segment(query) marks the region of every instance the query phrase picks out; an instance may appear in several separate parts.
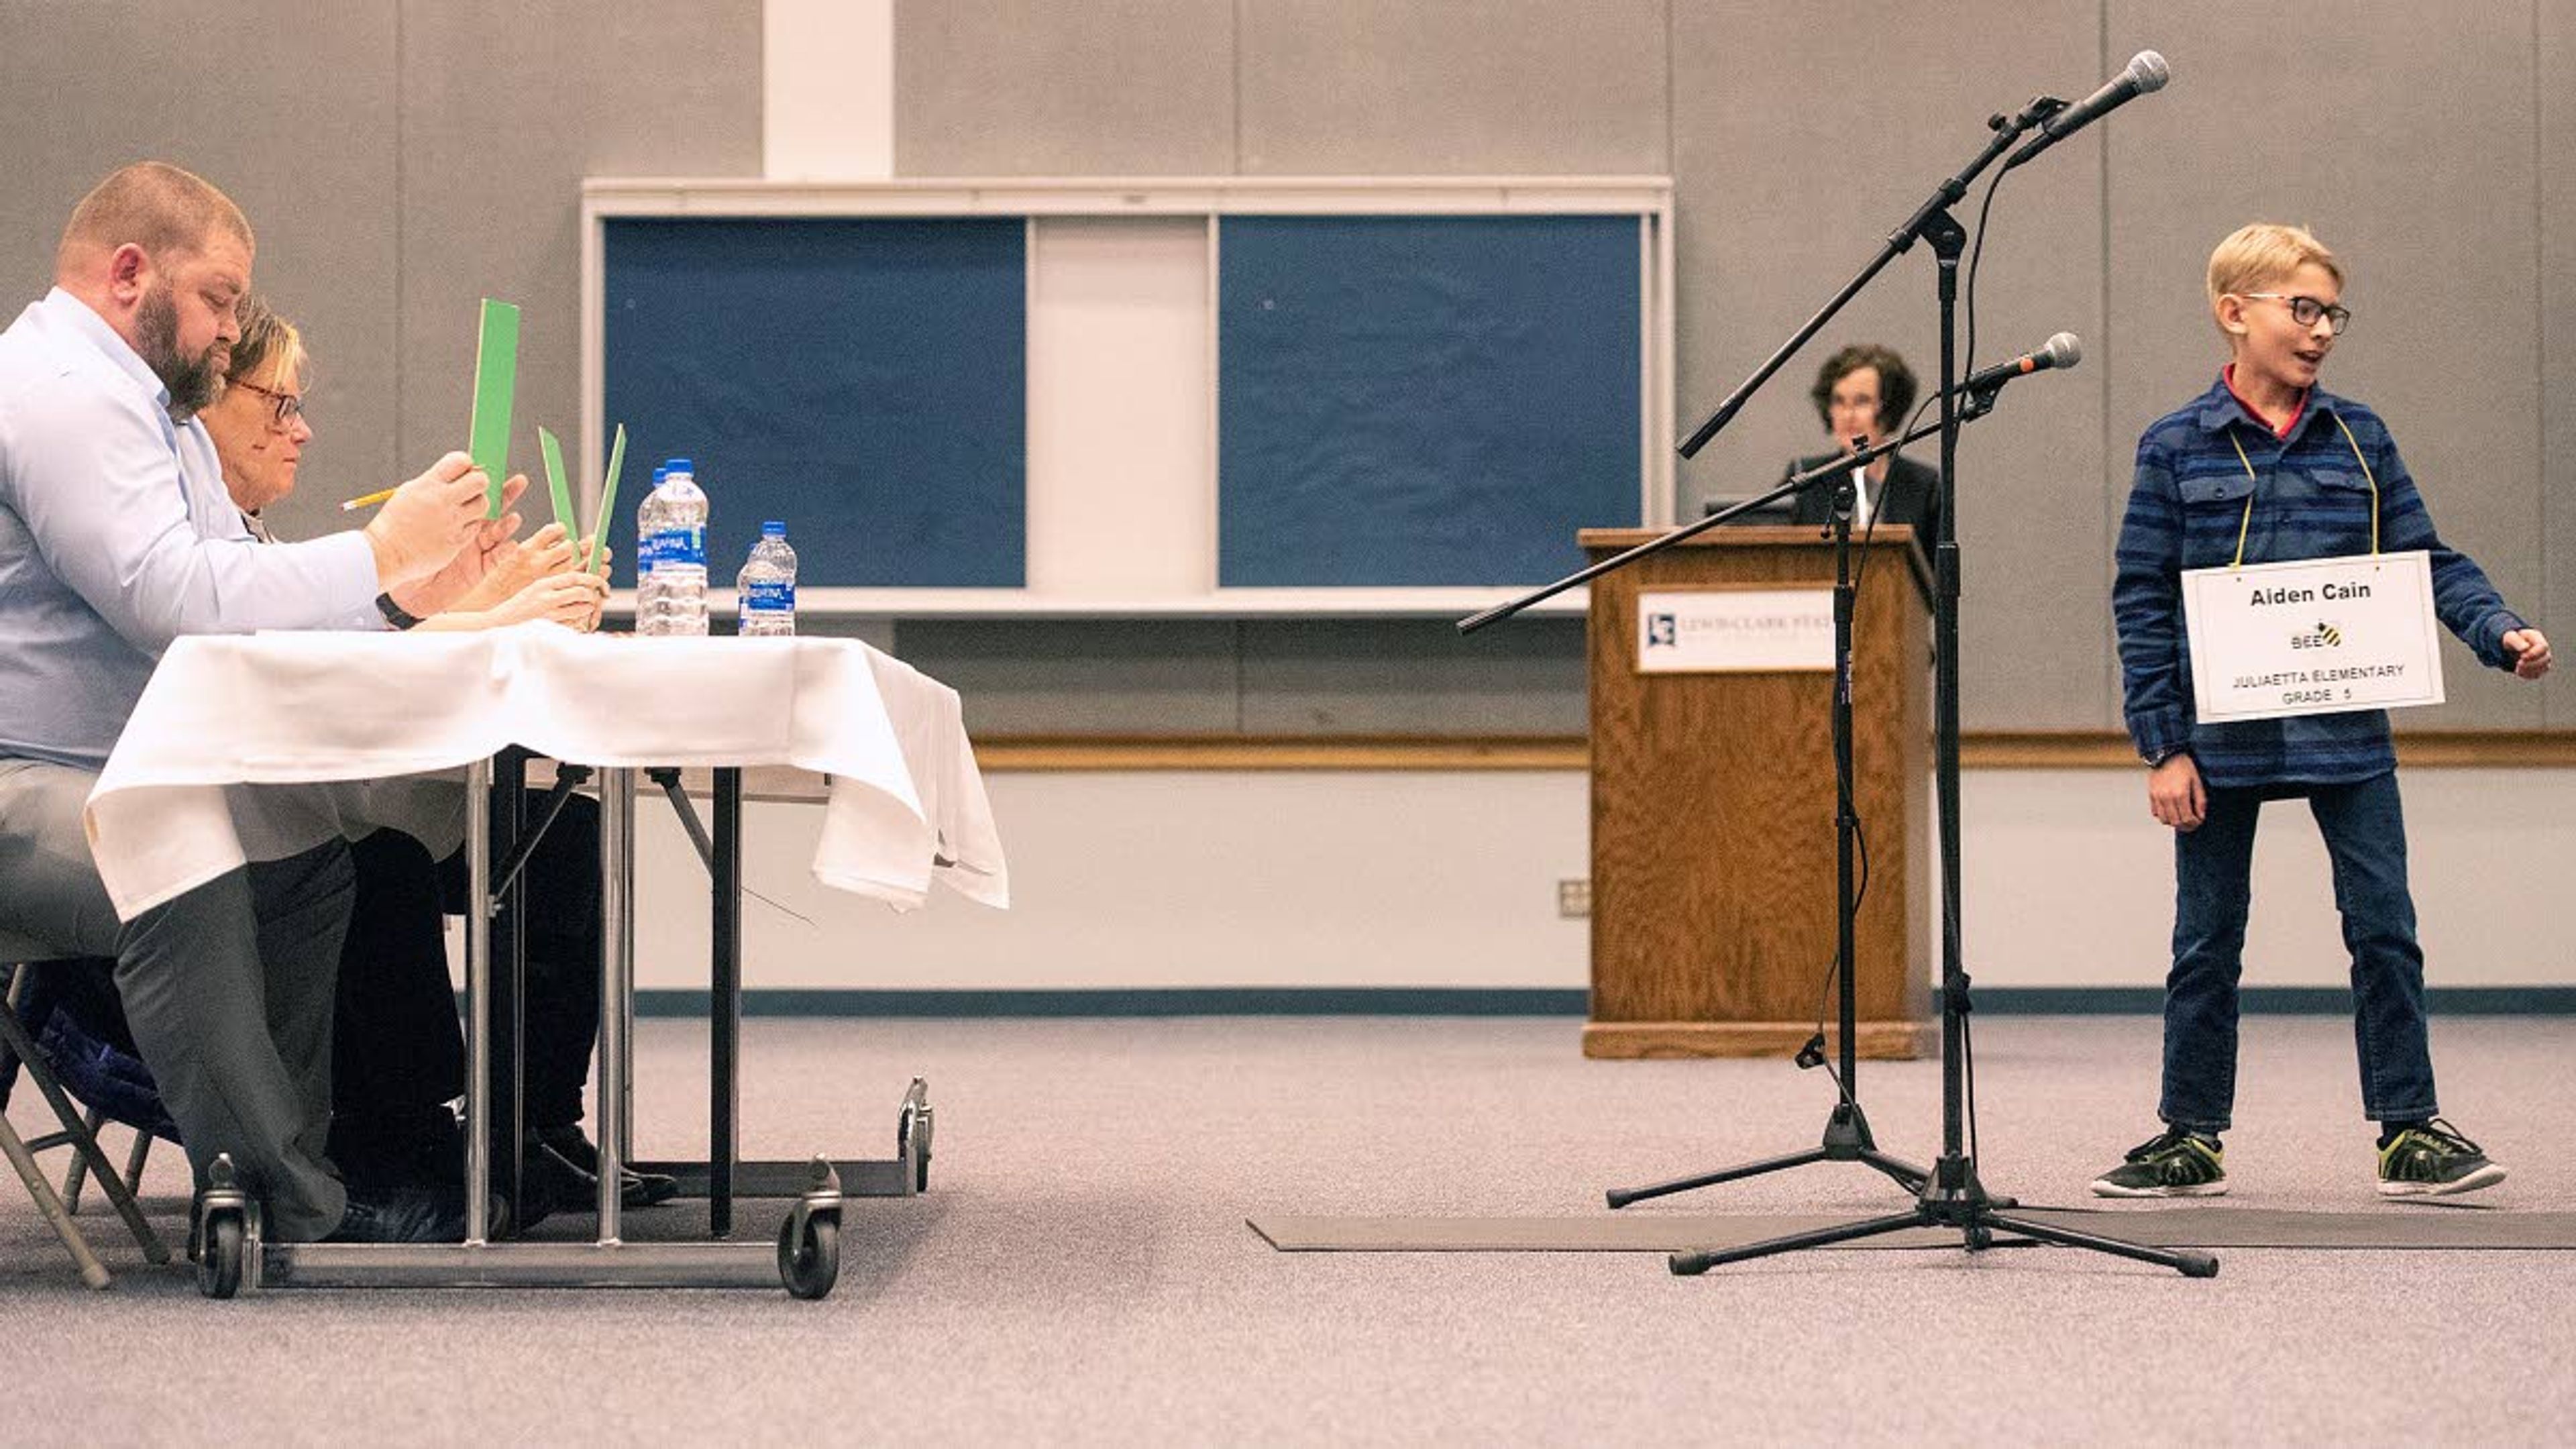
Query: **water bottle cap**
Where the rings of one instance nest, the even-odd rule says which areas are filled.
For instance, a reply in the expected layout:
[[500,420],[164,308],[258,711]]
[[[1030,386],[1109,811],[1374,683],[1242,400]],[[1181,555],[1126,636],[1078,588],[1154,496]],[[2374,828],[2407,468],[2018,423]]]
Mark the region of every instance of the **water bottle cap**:
[[687,458],[672,458],[666,462],[665,467],[668,472],[679,473],[694,473],[693,461]]
[[765,521],[762,526],[762,537],[767,538],[784,538],[786,531],[786,526],[783,521]]
[[656,465],[653,474],[654,481],[658,484],[666,478],[669,470],[666,466]]

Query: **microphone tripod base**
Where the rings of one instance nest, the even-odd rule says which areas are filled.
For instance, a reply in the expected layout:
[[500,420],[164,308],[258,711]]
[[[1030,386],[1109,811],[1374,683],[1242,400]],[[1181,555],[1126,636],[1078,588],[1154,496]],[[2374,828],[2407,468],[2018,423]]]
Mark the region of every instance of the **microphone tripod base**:
[[1640,1201],[1821,1162],[1859,1162],[1886,1175],[1910,1192],[1923,1192],[1932,1177],[1925,1169],[1878,1151],[1864,1113],[1856,1102],[1845,1100],[1837,1103],[1818,1147],[1783,1156],[1749,1162],[1682,1179],[1638,1188],[1608,1190],[1606,1204],[1614,1210]]
[[1696,1276],[1718,1266],[1812,1248],[1826,1247],[1915,1228],[1949,1228],[1961,1232],[1964,1250],[1975,1253],[1991,1248],[1999,1231],[2055,1245],[2077,1247],[2174,1269],[2189,1278],[2214,1278],[2220,1266],[2216,1256],[2194,1250],[2160,1248],[2016,1217],[2001,1211],[2010,1201],[1990,1198],[1976,1179],[1972,1165],[1957,1157],[1943,1157],[1911,1211],[1847,1223],[1730,1248],[1670,1254],[1667,1265],[1675,1276]]

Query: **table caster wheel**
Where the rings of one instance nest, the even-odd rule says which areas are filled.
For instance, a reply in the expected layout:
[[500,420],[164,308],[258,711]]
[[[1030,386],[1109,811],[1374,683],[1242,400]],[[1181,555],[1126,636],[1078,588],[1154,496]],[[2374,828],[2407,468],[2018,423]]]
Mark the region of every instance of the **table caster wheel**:
[[896,1156],[912,1165],[914,1193],[925,1192],[929,1184],[933,1129],[932,1111],[928,1106],[907,1104],[899,1113],[896,1137]]
[[791,1214],[781,1227],[777,1251],[781,1280],[792,1298],[817,1301],[829,1294],[836,1282],[839,1263],[838,1222],[833,1216],[820,1214]]
[[1970,1251],[1983,1251],[1992,1247],[1994,1235],[1991,1228],[1983,1225],[1969,1227],[1967,1234],[1967,1246]]
[[202,1295],[210,1299],[225,1300],[235,1297],[240,1288],[246,1243],[245,1225],[237,1213],[228,1210],[209,1215],[197,1265],[198,1286]]
[[251,1224],[257,1207],[238,1184],[236,1169],[228,1154],[220,1154],[209,1167],[207,1184],[193,1216],[191,1237],[199,1290],[206,1297],[219,1300],[235,1298],[243,1285],[245,1265],[251,1249]]

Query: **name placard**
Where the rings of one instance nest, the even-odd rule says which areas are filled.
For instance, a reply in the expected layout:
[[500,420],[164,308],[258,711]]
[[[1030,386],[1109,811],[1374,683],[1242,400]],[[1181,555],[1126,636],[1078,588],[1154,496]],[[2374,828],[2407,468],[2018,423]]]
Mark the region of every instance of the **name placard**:
[[1830,586],[1747,589],[1733,588],[1641,591],[1638,597],[1639,673],[1829,671],[1833,668],[1833,594]]
[[2427,552],[2411,552],[2184,571],[2180,580],[2199,722],[2221,722],[2436,704],[2445,699]]

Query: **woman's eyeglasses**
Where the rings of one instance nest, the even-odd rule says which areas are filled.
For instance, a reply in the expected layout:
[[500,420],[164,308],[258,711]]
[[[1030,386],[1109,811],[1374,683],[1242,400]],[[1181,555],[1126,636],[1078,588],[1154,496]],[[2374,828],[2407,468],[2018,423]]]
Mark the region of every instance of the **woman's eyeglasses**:
[[272,427],[282,430],[288,428],[303,410],[303,399],[301,394],[281,391],[244,382],[235,381],[228,384],[269,399],[273,405]]

